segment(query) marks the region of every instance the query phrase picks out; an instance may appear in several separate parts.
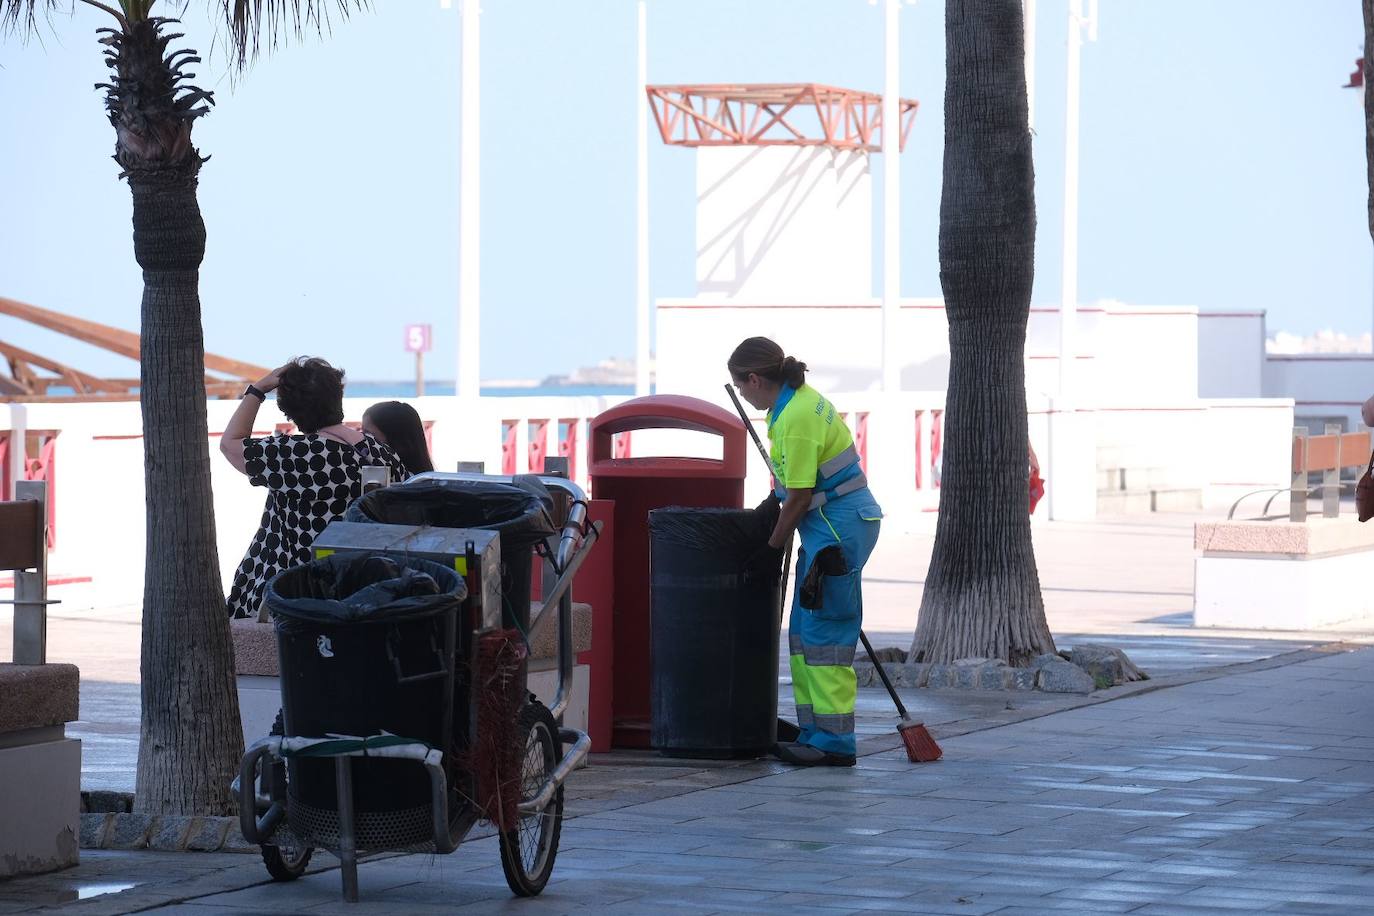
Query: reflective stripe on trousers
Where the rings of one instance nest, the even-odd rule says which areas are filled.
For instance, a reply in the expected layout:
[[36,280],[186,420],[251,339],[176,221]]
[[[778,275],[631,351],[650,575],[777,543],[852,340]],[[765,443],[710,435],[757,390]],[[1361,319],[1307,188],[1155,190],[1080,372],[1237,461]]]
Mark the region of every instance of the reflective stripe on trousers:
[[[881,511],[866,488],[831,500],[822,508],[809,511],[798,528],[802,543],[797,570],[797,587],[789,620],[790,667],[801,735],[799,741],[832,753],[855,754],[854,713],[857,685],[852,665],[862,620],[862,601],[859,585],[862,568],[877,541]],[[800,584],[809,570],[810,559],[823,548],[839,543],[851,568],[849,575],[823,578],[823,608],[813,611],[800,607]]]

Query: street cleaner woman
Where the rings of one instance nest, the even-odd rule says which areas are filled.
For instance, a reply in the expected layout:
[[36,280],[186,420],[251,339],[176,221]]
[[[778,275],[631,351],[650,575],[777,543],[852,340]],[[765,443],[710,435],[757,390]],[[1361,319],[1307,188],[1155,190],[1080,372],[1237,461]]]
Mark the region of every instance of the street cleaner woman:
[[856,678],[852,665],[862,622],[861,574],[878,538],[882,512],[868,488],[851,433],[832,403],[805,382],[806,365],[789,356],[769,338],[752,337],[738,345],[727,364],[738,394],[755,409],[766,409],[775,498],[782,502],[769,542],[748,559],[749,573],[778,580],[783,550],[796,531],[800,537],[795,594],[788,623],[791,673],[800,733],[795,741],[779,742],[776,753],[783,761],[800,766],[853,766],[856,752],[854,725]]

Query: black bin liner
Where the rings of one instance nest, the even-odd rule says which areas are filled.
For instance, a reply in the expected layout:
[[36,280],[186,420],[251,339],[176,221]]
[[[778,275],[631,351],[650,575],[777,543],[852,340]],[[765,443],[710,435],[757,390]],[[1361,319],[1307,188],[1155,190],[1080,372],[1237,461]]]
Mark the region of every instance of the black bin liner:
[[[367,737],[385,732],[418,740],[447,752],[452,738],[456,624],[467,586],[454,570],[426,560],[358,554],[328,557],[283,571],[268,584],[265,597],[277,635],[284,726],[288,736],[321,737],[333,734]],[[391,812],[428,806],[431,798],[427,770],[410,760],[354,758],[355,803],[358,813]],[[333,759],[291,758],[289,764],[291,799],[328,812],[337,809]]]
[[552,518],[552,497],[536,478],[516,478],[515,482],[458,480],[428,480],[376,490],[357,499],[344,514],[344,521],[454,528],[476,528],[499,531],[502,563],[503,626],[527,631],[531,591],[533,547],[556,531]]
[[779,641],[779,591],[783,585],[746,581],[742,571],[746,558],[765,543],[772,530],[768,520],[747,509],[665,508],[649,512],[651,573],[651,744],[666,755],[696,757],[754,756],[768,752],[776,741]]

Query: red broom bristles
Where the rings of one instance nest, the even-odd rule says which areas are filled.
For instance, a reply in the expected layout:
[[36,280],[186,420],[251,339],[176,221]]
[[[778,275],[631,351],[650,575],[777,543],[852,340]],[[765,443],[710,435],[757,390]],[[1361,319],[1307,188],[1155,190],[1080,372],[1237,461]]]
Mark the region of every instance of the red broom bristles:
[[906,720],[898,725],[898,731],[903,740],[909,760],[914,763],[927,762],[932,762],[941,758],[942,750],[922,723]]
[[523,638],[515,629],[486,634],[479,640],[477,665],[472,684],[477,708],[475,741],[469,751],[469,762],[475,778],[479,806],[485,818],[505,830],[513,829],[519,821],[517,808],[521,791],[521,766],[524,755],[524,736],[519,733],[519,717],[524,698],[524,685],[519,682],[520,667],[527,654]]

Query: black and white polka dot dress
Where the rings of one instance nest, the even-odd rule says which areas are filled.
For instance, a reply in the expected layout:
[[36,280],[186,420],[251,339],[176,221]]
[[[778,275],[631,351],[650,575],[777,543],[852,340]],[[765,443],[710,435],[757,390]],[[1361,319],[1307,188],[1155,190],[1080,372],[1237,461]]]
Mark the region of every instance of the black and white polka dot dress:
[[393,483],[410,476],[393,450],[367,434],[355,446],[314,434],[276,434],[263,438],[244,440],[245,469],[251,484],[269,489],[261,525],[235,575],[227,602],[230,618],[256,617],[267,583],[281,570],[310,561],[312,541],[329,523],[341,517],[351,502],[361,494],[360,466],[389,466]]

